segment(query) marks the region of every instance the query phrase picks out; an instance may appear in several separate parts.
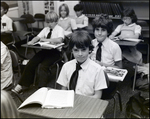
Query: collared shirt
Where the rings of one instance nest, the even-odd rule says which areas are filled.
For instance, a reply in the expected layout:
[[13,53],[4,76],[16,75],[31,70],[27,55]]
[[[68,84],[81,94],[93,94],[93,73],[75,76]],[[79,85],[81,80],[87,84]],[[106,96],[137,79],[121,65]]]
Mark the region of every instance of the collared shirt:
[[[80,71],[79,69],[79,74],[78,78],[75,92],[82,95],[89,96],[94,95],[94,92],[100,90],[107,88],[106,80],[105,77],[104,72],[102,67],[90,59],[89,58],[82,64],[81,65],[82,69]],[[69,88],[70,79],[72,75],[76,68],[76,63],[77,63],[76,59],[74,59],[64,64],[61,71],[57,81],[57,83],[65,87]]]
[[68,17],[64,18],[61,17],[58,22],[58,26],[59,25],[64,29],[65,33],[65,35],[68,35],[72,33],[72,30],[76,30],[77,28],[76,23],[74,19]]
[[76,20],[77,27],[80,28],[87,27],[88,25],[88,17],[83,14],[82,15],[78,17],[76,16],[75,20]]
[[123,36],[123,34],[127,35],[128,33],[128,37],[131,33],[131,35],[134,34],[138,33],[140,36],[141,32],[141,26],[136,24],[137,23],[133,23],[127,26],[124,24],[118,25],[116,29],[114,30],[118,33],[122,32],[121,33]]
[[[64,32],[63,28],[58,25],[56,25],[53,29],[52,31],[51,38],[63,38],[64,40]],[[47,38],[48,33],[50,32],[50,28],[49,27],[45,27],[37,36],[41,38]],[[56,48],[59,49],[57,50],[61,51],[61,48],[63,47]]]
[[3,43],[2,41],[1,44],[1,89],[5,89],[4,88],[9,86],[12,82],[13,76],[12,66],[12,62],[9,50],[8,49]]
[[12,18],[11,20],[7,15],[4,14],[1,18],[1,32],[9,31],[13,31],[12,24],[13,20],[12,22]]
[[[108,65],[109,66],[114,66],[116,61],[118,61],[122,60],[122,52],[120,46],[116,43],[108,38],[106,38],[102,43],[101,49],[102,48],[101,58],[101,62]],[[98,43],[100,43],[96,40],[98,39],[94,39],[93,41],[92,39],[92,43],[94,47],[94,48],[91,54],[91,59],[96,59],[96,54],[98,47]]]

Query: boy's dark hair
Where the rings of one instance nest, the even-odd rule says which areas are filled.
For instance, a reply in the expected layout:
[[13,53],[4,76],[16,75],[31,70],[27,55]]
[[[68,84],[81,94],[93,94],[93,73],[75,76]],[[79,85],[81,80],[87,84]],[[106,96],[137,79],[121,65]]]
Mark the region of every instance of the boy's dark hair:
[[95,30],[95,29],[99,27],[104,28],[107,30],[108,34],[108,36],[112,33],[113,29],[113,23],[111,19],[108,18],[110,17],[106,14],[102,14],[104,13],[100,14],[100,16],[95,17],[95,20],[94,18],[92,22],[93,30],[94,32]]
[[89,47],[89,50],[92,51],[94,47],[93,46],[91,42],[92,40],[88,32],[84,30],[77,30],[79,31],[75,31],[71,36],[69,44],[69,49],[72,50],[75,45],[77,48],[81,48],[81,49]]
[[60,11],[61,13],[61,8],[64,6],[66,10],[67,13],[66,16],[70,15],[69,14],[69,8],[67,4],[63,4],[59,6],[59,16],[61,17]]
[[125,8],[122,13],[121,16],[121,18],[126,17],[130,17],[132,19],[132,23],[136,23],[137,21],[137,17],[134,10],[131,8]]
[[1,8],[2,6],[5,11],[6,11],[5,14],[7,13],[9,9],[9,5],[5,2],[1,2]]
[[82,11],[83,10],[83,6],[80,4],[76,4],[74,7],[74,11]]

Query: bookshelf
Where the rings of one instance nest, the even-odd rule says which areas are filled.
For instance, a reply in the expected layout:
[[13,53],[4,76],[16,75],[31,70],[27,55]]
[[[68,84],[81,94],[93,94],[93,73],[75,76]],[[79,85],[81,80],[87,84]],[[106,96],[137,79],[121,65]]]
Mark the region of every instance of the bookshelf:
[[[90,18],[95,18],[93,17],[97,16],[102,13],[108,14],[111,17],[109,18],[116,19],[120,19],[121,17],[121,13],[124,8],[129,7],[133,8],[135,11],[138,18],[138,19],[143,20],[147,20],[148,22],[149,18],[149,0],[107,0],[103,1],[105,0],[95,1],[87,1],[81,0],[80,3],[84,6],[84,10],[83,12],[86,16]],[[144,14],[143,12],[144,10]]]

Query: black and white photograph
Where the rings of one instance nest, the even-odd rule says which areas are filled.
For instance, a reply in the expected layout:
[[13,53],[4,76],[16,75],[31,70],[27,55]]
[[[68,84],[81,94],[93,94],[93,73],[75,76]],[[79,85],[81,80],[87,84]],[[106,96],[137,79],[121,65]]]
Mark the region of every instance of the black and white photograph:
[[149,0],[93,0],[95,1],[83,0],[68,1],[66,0],[33,0],[23,1],[1,0],[1,118],[54,118],[102,118],[106,119],[113,118],[149,118],[149,33]]

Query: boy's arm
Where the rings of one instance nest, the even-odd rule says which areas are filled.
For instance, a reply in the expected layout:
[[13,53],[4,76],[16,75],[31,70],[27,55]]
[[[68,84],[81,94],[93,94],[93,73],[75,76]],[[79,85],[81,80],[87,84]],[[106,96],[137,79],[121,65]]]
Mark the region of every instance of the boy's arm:
[[119,33],[115,31],[108,37],[112,40],[114,39],[114,37]]
[[26,44],[31,45],[40,40],[40,37],[37,36],[35,37],[30,41]]
[[61,37],[59,37],[57,38],[45,39],[45,38],[40,40],[40,41],[44,41],[44,42],[48,41],[52,44],[58,44],[63,42],[63,38]]
[[119,68],[123,69],[121,68],[123,68],[122,61],[121,59],[120,61],[116,61],[114,67]]
[[95,94],[91,96],[88,97],[90,97],[100,99],[102,95],[102,91],[100,90],[96,91],[95,90]]

